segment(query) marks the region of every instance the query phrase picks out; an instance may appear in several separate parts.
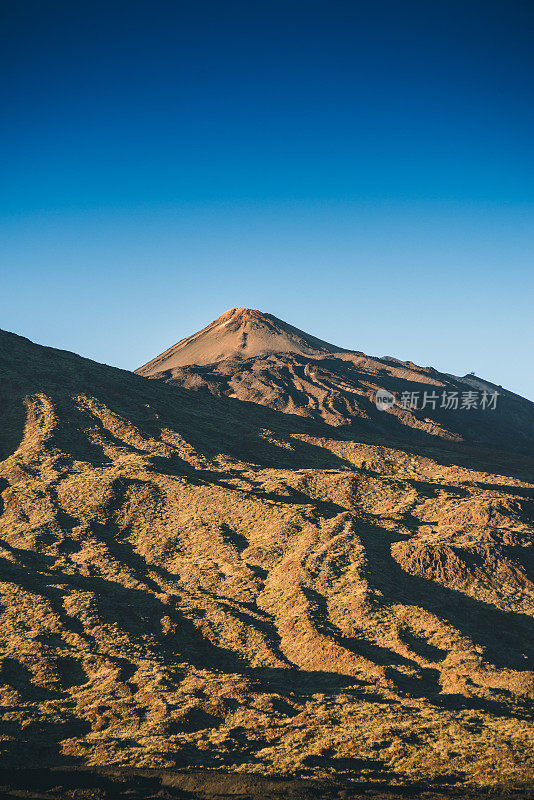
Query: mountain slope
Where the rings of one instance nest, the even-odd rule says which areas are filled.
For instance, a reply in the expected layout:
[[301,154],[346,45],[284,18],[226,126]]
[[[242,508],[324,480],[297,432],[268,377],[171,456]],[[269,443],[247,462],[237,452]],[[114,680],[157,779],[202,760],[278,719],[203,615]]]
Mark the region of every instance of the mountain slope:
[[[270,315],[248,309],[232,309],[198,333],[184,340],[139,369],[136,373],[190,389],[202,390],[264,405],[275,410],[322,420],[334,426],[355,426],[358,432],[381,432],[393,443],[408,439],[417,442],[445,439],[530,454],[534,449],[534,403],[474,376],[457,377],[389,357],[377,358],[335,347],[295,329]],[[377,410],[374,400],[377,392],[383,388],[397,397],[396,405],[386,412]],[[493,405],[491,399],[496,391],[498,395]],[[475,396],[475,408],[468,400]]]
[[484,452],[436,438],[393,448],[377,430],[361,435],[223,396],[195,393],[99,364],[0,331],[0,493],[0,741],[3,766],[104,764],[347,777],[367,787],[528,786],[534,770],[532,686],[534,655],[532,528],[532,460],[508,454]]

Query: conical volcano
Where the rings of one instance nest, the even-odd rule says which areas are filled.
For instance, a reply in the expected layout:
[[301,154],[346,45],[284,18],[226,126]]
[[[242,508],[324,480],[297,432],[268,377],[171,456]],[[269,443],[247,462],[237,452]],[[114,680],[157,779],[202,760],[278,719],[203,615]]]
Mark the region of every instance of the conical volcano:
[[343,349],[321,340],[279,319],[273,315],[252,309],[240,308],[232,308],[224,313],[202,330],[182,340],[137,370],[138,374],[147,376],[186,365],[203,365],[215,363],[234,357],[249,358],[272,353],[294,353],[302,355],[321,355],[343,351]]

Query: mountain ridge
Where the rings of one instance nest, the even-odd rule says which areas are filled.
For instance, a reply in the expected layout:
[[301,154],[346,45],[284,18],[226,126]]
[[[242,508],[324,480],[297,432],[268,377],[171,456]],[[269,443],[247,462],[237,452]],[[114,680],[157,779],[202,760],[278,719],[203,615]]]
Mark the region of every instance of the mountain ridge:
[[[389,433],[393,439],[430,436],[500,449],[512,447],[526,454],[534,449],[534,404],[514,393],[471,375],[460,377],[390,357],[379,358],[331,345],[268,314],[250,309],[230,309],[196,334],[184,339],[135,371],[146,377],[163,380],[174,385],[264,405],[278,411],[319,419],[336,426],[374,427]],[[492,388],[499,394],[497,408],[487,410],[477,405],[463,409],[460,402],[455,409],[444,406],[445,396],[454,393],[461,400],[473,392],[481,403],[485,403]],[[380,389],[395,394],[397,403],[385,413],[377,410],[374,400]],[[424,407],[425,394],[435,393],[435,400]],[[402,404],[416,395],[415,406]]]

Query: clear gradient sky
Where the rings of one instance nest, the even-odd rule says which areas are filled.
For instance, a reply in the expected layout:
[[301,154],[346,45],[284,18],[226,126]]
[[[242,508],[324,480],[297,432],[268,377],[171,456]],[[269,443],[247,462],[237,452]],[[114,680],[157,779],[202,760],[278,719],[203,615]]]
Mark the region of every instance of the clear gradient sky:
[[111,0],[1,0],[0,66],[2,78],[0,328],[131,370],[233,306],[260,308],[331,342],[375,355],[392,355],[459,375],[471,371],[533,399],[534,199],[534,3],[530,0],[437,0],[297,1]]

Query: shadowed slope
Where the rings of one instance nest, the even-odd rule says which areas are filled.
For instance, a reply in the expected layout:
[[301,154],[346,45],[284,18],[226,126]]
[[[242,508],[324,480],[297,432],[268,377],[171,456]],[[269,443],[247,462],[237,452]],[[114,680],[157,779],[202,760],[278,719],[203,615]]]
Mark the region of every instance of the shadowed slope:
[[0,741],[5,764],[110,764],[156,768],[197,767],[318,776],[345,775],[371,787],[451,784],[510,785],[530,780],[533,766],[532,681],[534,661],[531,462],[502,453],[495,456],[438,439],[390,447],[380,432],[341,429],[222,396],[193,393],[0,333],[0,406],[9,430],[3,430],[0,472],[0,628],[2,639],[0,682]]

